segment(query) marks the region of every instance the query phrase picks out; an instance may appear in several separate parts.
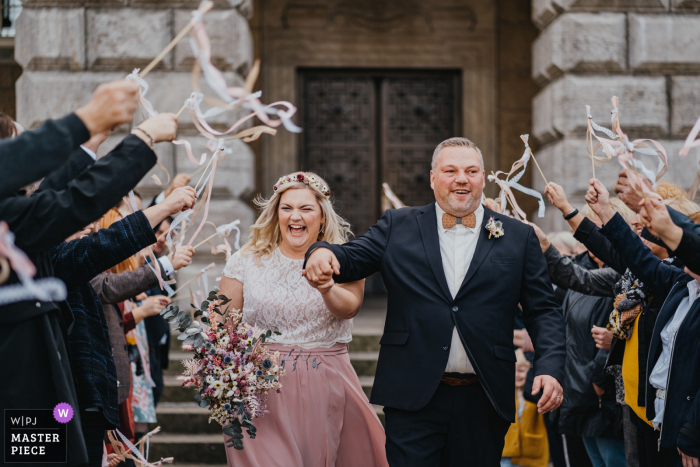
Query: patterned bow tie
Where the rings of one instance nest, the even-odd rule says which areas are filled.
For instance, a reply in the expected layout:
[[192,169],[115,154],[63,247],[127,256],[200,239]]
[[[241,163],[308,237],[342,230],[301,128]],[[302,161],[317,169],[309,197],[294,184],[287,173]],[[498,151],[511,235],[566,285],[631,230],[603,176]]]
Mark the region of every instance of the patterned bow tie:
[[457,224],[461,224],[469,228],[474,228],[476,225],[476,217],[475,213],[471,213],[464,217],[456,217],[447,213],[443,213],[442,224],[445,229],[449,229]]

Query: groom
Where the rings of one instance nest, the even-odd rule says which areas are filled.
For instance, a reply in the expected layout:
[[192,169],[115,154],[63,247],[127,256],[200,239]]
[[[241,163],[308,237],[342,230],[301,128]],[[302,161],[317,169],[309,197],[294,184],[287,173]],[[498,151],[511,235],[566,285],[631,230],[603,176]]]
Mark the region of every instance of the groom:
[[[535,348],[533,393],[544,391],[537,407],[544,413],[555,409],[561,404],[565,351],[565,329],[559,306],[552,289],[545,260],[533,228],[483,207],[481,202],[485,179],[483,158],[477,146],[466,138],[450,138],[436,147],[432,160],[431,183],[437,201],[426,206],[388,210],[367,233],[341,246],[319,241],[308,250],[304,274],[315,288],[332,280],[340,283],[360,280],[379,270],[388,291],[388,309],[371,401],[385,407],[387,456],[391,466],[498,466],[509,426],[515,419],[515,356],[513,342],[514,317],[520,304],[524,321]],[[500,231],[494,231],[492,221],[502,223]]]

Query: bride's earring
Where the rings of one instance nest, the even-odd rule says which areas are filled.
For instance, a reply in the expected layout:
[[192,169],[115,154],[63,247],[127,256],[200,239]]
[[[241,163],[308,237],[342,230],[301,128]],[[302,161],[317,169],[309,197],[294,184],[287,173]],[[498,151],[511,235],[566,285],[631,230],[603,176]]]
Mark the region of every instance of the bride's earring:
[[318,235],[319,235],[323,234],[324,230],[323,229],[323,225],[321,225]]

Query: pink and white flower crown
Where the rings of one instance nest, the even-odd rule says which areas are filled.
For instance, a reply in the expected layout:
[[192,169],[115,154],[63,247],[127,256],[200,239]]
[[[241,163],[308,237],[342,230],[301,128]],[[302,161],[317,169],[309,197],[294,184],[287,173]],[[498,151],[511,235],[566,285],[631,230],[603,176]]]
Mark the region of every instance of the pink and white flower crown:
[[274,186],[273,189],[276,193],[280,187],[287,183],[291,183],[295,182],[316,187],[327,199],[330,199],[331,192],[328,186],[315,177],[309,176],[302,172],[303,173],[295,173],[281,177]]

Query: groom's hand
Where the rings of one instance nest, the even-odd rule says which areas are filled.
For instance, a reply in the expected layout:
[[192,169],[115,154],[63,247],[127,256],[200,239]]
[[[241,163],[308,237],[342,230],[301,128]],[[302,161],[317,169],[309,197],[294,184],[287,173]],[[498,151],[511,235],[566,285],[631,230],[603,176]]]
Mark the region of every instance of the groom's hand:
[[306,267],[302,273],[313,287],[317,288],[331,281],[334,273],[339,274],[340,270],[340,266],[338,261],[333,252],[326,248],[321,247],[313,251],[307,260]]
[[539,393],[542,388],[543,393],[538,405],[538,411],[541,413],[547,413],[557,409],[561,404],[563,400],[563,391],[561,386],[557,380],[554,377],[546,375],[540,375],[534,379],[533,384],[532,395],[535,395]]

